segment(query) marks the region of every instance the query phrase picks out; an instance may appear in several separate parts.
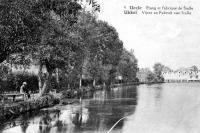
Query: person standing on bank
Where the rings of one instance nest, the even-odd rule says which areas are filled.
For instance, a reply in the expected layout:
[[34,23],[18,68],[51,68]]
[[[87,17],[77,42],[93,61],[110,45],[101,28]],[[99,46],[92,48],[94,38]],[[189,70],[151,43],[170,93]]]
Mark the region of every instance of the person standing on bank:
[[26,95],[29,100],[30,96],[27,86],[27,83],[25,82],[23,82],[22,86],[20,88],[20,93],[25,95],[26,98]]

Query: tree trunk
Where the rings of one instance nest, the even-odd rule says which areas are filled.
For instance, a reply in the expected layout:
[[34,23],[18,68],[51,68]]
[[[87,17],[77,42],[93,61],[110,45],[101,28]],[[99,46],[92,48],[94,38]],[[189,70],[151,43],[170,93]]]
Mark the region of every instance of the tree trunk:
[[96,81],[97,80],[93,79],[93,87],[97,86],[96,85]]
[[56,79],[58,85],[59,83],[59,70],[60,69],[56,68]]
[[104,88],[106,85],[105,80],[103,83]]
[[[49,93],[49,92],[51,85],[51,79],[53,71],[53,69],[48,61],[49,60],[45,60],[45,64],[44,64],[46,67],[46,73],[45,74],[43,84],[40,80],[40,86],[41,84],[40,89],[40,94],[38,95],[42,96],[48,93]],[[41,78],[39,78],[41,81],[42,75],[41,77],[42,73],[42,67],[43,65],[41,61],[40,64],[40,69],[39,67],[40,72],[40,76],[39,77]]]
[[40,96],[42,96],[48,93],[49,93],[51,85],[51,83],[52,71],[47,71],[45,79],[41,90]]
[[83,88],[82,87],[82,74],[80,75],[79,84],[79,89]]
[[69,82],[67,86],[68,88],[69,89],[70,89],[70,85]]
[[41,95],[42,89],[42,63],[40,61],[39,65],[38,76],[38,80],[39,92]]

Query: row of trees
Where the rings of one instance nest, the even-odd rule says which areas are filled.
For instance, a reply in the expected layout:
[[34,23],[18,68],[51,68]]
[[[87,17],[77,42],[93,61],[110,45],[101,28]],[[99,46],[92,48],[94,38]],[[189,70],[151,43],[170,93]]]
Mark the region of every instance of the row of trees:
[[[42,95],[48,92],[51,87],[51,81],[53,73],[62,73],[63,81],[67,81],[69,87],[78,83],[81,88],[82,79],[87,74],[93,79],[93,83],[95,86],[96,81],[100,80],[104,83],[110,84],[114,81],[117,71],[121,74],[127,82],[135,78],[137,67],[137,61],[132,52],[129,52],[123,49],[123,44],[119,37],[114,27],[103,21],[97,20],[97,19],[93,12],[86,12],[77,1],[69,0],[2,0],[0,3],[0,63],[6,61],[12,64],[27,66],[32,64],[39,66],[38,78],[40,94]],[[98,5],[95,4],[95,10],[97,10]],[[43,72],[43,68],[46,68],[46,73]],[[88,2],[93,4],[95,3],[90,1]]]
[[[162,72],[169,72],[173,71],[173,70],[166,66],[160,63],[155,63],[153,67],[153,71],[152,71],[148,68],[143,68],[138,71],[137,76],[140,81],[143,82],[151,83],[152,82],[163,82],[164,80],[163,75],[162,77]],[[199,71],[197,66],[194,65],[188,68],[181,68],[175,71],[179,71],[178,70],[180,71],[188,69],[189,70],[195,73],[197,73]]]
[[146,68],[140,69],[137,75],[137,76],[140,80],[142,82],[149,82],[147,83],[156,82],[163,82],[164,80],[163,76],[162,75],[163,70],[169,70],[171,69],[165,66],[160,63],[155,63],[153,67],[153,71],[152,71],[148,68]]

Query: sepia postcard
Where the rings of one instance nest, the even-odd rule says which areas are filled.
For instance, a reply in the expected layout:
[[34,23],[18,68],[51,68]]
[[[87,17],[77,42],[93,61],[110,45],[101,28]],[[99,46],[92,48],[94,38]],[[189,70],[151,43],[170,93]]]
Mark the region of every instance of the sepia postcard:
[[200,0],[0,0],[0,133],[200,133],[200,128],[200,40]]

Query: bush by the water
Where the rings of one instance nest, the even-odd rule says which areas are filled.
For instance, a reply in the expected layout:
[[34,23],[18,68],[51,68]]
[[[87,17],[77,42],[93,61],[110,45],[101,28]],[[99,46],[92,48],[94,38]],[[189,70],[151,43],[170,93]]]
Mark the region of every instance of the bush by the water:
[[38,80],[37,75],[35,75],[31,73],[10,73],[12,74],[8,74],[6,80],[0,80],[0,93],[5,92],[15,91],[19,92],[20,90],[20,86],[21,86],[23,82],[27,82],[27,86],[29,90],[30,91],[34,92],[39,90],[38,84]]

